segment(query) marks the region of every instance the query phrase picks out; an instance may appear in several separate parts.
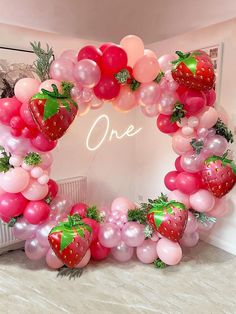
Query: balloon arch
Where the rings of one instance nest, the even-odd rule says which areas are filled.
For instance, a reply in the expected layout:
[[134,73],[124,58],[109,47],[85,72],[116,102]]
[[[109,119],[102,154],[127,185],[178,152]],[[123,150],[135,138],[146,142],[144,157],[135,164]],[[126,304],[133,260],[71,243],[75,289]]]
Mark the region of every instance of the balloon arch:
[[[101,47],[85,46],[80,51],[66,50],[54,61],[52,48],[43,49],[40,43],[30,43],[37,57],[33,67],[38,78],[22,78],[14,85],[14,93],[0,100],[0,151],[0,219],[12,227],[15,237],[25,241],[25,253],[32,261],[45,258],[48,266],[55,269],[64,266],[82,268],[88,264],[91,258],[95,260],[104,260],[110,253],[118,262],[126,262],[136,253],[138,259],[143,263],[154,263],[157,268],[178,264],[182,257],[182,247],[193,247],[199,242],[199,231],[207,231],[211,229],[217,218],[226,214],[228,210],[225,196],[235,184],[236,169],[227,146],[233,141],[233,136],[227,125],[227,117],[214,107],[216,96],[214,88],[215,76],[213,65],[209,56],[203,50],[184,54],[178,50],[175,54],[163,55],[158,58],[154,52],[145,48],[141,39],[133,34],[123,38],[119,45],[112,43],[104,43]],[[58,139],[64,135],[76,116],[83,116],[90,110],[100,109],[105,101],[110,101],[117,111],[127,112],[139,106],[144,116],[156,118],[158,130],[171,136],[173,149],[179,155],[175,162],[175,170],[166,174],[164,181],[169,191],[168,196],[163,194],[155,199],[139,205],[123,197],[119,197],[112,202],[111,208],[99,208],[81,203],[71,205],[69,201],[57,195],[58,189],[57,183],[49,178],[50,168],[53,161],[50,151],[56,147]]]

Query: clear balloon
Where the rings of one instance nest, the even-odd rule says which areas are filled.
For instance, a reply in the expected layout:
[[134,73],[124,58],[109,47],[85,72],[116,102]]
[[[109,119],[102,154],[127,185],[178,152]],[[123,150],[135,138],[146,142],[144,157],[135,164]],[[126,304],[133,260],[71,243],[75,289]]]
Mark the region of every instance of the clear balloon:
[[141,86],[139,87],[137,95],[137,99],[140,105],[145,106],[149,106],[157,104],[160,98],[161,92],[160,86],[156,83],[154,82],[150,82],[152,83],[141,84]]
[[205,151],[207,155],[222,155],[226,150],[228,146],[228,144],[227,140],[223,137],[219,135],[215,135],[207,139],[205,147],[206,147],[203,151],[204,153]]
[[95,96],[94,96],[90,102],[89,103],[91,109],[94,110],[101,108],[103,105],[103,101]]
[[59,58],[52,62],[51,66],[50,67],[50,77],[53,79],[60,81],[68,81],[72,82],[74,81],[73,70],[74,64],[71,60],[62,58]]
[[32,238],[34,239],[30,239],[26,240],[25,245],[25,253],[27,257],[31,260],[38,260],[45,256],[48,250],[48,248],[41,246],[36,238]]
[[136,247],[142,245],[145,239],[144,229],[144,225],[140,224],[136,222],[130,222],[126,223],[122,230],[122,239],[125,243],[127,245],[132,247]]
[[76,63],[77,59],[77,51],[75,50],[69,49],[71,50],[67,50],[63,51],[61,55],[60,54],[60,59],[66,59],[72,61],[74,63]]
[[156,246],[156,242],[155,242],[150,239],[146,240],[145,240],[141,246],[137,247],[136,251],[137,257],[142,263],[147,264],[153,263],[156,258],[157,260],[157,253]]
[[161,238],[157,243],[156,248],[158,257],[166,264],[169,265],[175,265],[179,263],[182,258],[182,250],[178,242],[173,242],[165,238]]
[[206,156],[203,154],[202,153],[198,154],[190,152],[188,152],[181,156],[181,162],[180,160],[181,166],[185,171],[192,173],[195,173],[201,171],[203,167]]
[[197,231],[198,227],[198,224],[196,219],[193,214],[189,211],[188,214],[188,218],[186,226],[184,233],[185,233],[189,234],[194,232]]
[[99,241],[104,247],[111,248],[117,246],[121,239],[121,234],[120,230],[115,224],[109,223],[104,223],[104,224],[100,226],[100,228],[98,237]]
[[36,237],[40,245],[43,245],[41,246],[45,247],[49,248],[48,236],[51,230],[56,224],[56,222],[54,221],[48,221],[43,224],[40,224],[37,228],[36,233]]
[[119,261],[120,262],[125,262],[129,261],[132,257],[134,252],[134,248],[127,245],[126,245],[124,241],[120,241],[120,243],[115,247],[111,249],[111,253],[115,260]]
[[23,218],[18,218],[13,228],[13,233],[15,238],[21,240],[25,240],[30,239],[34,237],[37,229],[37,226],[32,224],[30,224]]
[[192,233],[184,233],[183,237],[180,239],[180,243],[182,246],[191,248],[197,245],[199,241],[199,233],[196,231]]
[[157,116],[159,113],[158,105],[156,104],[148,106],[141,106],[141,112],[147,117],[151,118],[153,117],[157,117]]
[[170,115],[173,113],[173,109],[176,102],[177,102],[178,98],[177,94],[173,92],[163,92],[160,99],[158,109],[159,107],[159,112],[165,115]]

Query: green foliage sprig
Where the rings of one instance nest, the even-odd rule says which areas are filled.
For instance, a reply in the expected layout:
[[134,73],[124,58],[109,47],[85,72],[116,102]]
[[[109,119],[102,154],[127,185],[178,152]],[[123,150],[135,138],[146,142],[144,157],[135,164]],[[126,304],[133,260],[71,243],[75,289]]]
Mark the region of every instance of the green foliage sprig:
[[96,220],[98,222],[102,222],[102,217],[99,211],[96,206],[91,206],[93,207],[89,207],[87,210],[87,214],[86,217]]
[[40,163],[42,160],[41,156],[38,153],[34,152],[30,152],[25,156],[24,161],[27,165],[31,165],[36,166],[36,165],[40,164]]
[[181,119],[185,117],[186,113],[186,110],[184,110],[184,106],[185,105],[181,104],[178,100],[175,104],[171,117],[171,122],[173,123],[177,122],[181,122]]
[[7,172],[11,167],[12,169],[12,167],[9,162],[11,155],[6,152],[4,147],[2,146],[0,146],[0,172],[6,173],[4,172]]
[[213,127],[215,130],[217,135],[220,135],[224,137],[229,143],[233,143],[234,141],[233,135],[231,131],[232,130],[229,130],[225,123],[219,118],[218,119],[216,123]]
[[190,145],[191,145],[193,149],[196,154],[200,154],[202,149],[203,149],[204,145],[204,142],[202,140],[198,140],[195,138],[193,138],[190,143]]

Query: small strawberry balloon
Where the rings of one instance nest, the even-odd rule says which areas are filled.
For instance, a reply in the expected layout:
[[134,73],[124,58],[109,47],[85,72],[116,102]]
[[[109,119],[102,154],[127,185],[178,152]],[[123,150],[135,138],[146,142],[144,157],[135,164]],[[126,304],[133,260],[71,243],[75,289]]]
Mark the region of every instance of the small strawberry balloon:
[[153,227],[157,231],[166,238],[174,242],[178,242],[182,238],[186,225],[188,217],[188,211],[183,203],[178,202],[173,200],[168,201],[167,196],[162,193],[159,198],[155,200],[149,200],[149,211],[147,217],[149,222]]

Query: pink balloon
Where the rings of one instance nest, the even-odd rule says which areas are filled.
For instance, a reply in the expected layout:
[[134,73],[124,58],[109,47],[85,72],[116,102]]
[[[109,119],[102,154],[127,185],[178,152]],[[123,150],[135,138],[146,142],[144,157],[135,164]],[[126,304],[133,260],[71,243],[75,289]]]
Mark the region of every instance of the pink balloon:
[[185,126],[183,126],[182,130],[182,134],[185,136],[192,136],[194,133],[194,129],[191,127],[187,125]]
[[156,104],[148,106],[141,106],[141,112],[147,117],[151,118],[153,117],[157,117],[157,116],[159,113],[158,105]]
[[0,122],[4,124],[9,125],[10,121],[14,116],[18,116],[20,110],[21,104],[20,100],[19,102],[15,97],[11,98],[1,98],[0,101]]
[[100,226],[98,238],[100,243],[105,247],[110,248],[117,246],[121,239],[121,233],[119,227],[118,228],[115,224],[109,223],[105,223]]
[[38,240],[41,246],[43,246],[49,248],[48,236],[51,230],[56,224],[56,222],[54,221],[48,221],[43,224],[40,224],[37,228],[36,233],[36,237]]
[[19,80],[18,80],[14,88],[14,93],[17,99],[22,103],[27,102],[31,99],[32,96],[38,93],[38,90],[40,85],[40,81],[37,80],[32,78],[23,78]]
[[22,214],[24,210],[28,203],[28,201],[23,197],[21,193],[5,193],[0,196],[0,217],[3,221],[7,221],[8,223],[9,218],[16,217]]
[[141,83],[148,83],[153,81],[157,76],[160,71],[160,68],[157,59],[153,58],[154,57],[142,56],[135,64],[133,70],[133,75],[136,80]]
[[58,89],[59,92],[62,92],[61,82],[57,80],[50,79],[48,80],[47,80],[41,83],[39,87],[39,91],[40,93],[42,89],[44,89],[48,91],[53,91],[52,84],[56,85]]
[[66,59],[72,61],[74,63],[76,63],[77,59],[78,52],[75,50],[69,49],[71,50],[67,50],[63,51],[61,55],[60,54],[60,59]]
[[158,257],[166,264],[169,265],[175,265],[179,263],[182,258],[182,250],[178,242],[173,242],[165,238],[161,238],[157,243],[156,248]]
[[182,193],[187,194],[192,194],[196,192],[199,189],[200,185],[200,181],[199,177],[194,174],[186,172],[181,172],[183,173],[179,173],[175,181],[177,189],[181,191]]
[[169,193],[168,194],[168,199],[183,203],[186,207],[186,208],[190,208],[189,195],[185,194],[178,190],[175,190]]
[[8,133],[7,137],[4,140],[4,146],[6,150],[13,154],[20,155],[26,155],[32,148],[28,140],[22,137],[17,137],[17,138]]
[[82,91],[81,97],[81,101],[87,103],[91,101],[94,96],[93,90],[89,88],[85,87],[84,87]]
[[136,62],[144,55],[144,44],[142,40],[142,39],[137,36],[133,35],[130,35],[123,37],[120,43],[121,47],[126,51],[128,58],[128,65],[132,67],[133,67]]
[[16,239],[25,240],[30,239],[34,237],[37,229],[37,226],[32,224],[30,224],[23,218],[18,218],[13,228],[13,232],[14,236]]
[[142,245],[145,239],[144,229],[144,225],[140,224],[136,222],[127,222],[123,228],[122,231],[122,236],[121,234],[122,239],[125,243],[127,245],[132,247],[136,247]]
[[156,258],[157,260],[157,253],[156,246],[156,242],[155,242],[150,239],[146,239],[141,246],[137,247],[136,251],[137,257],[142,263],[147,264],[153,263]]
[[140,105],[145,106],[149,106],[157,104],[159,100],[161,94],[161,90],[159,85],[157,83],[153,82],[149,83],[143,84],[142,83],[138,90],[137,94],[137,98]]
[[177,154],[182,155],[188,151],[190,151],[192,148],[190,144],[191,140],[195,137],[195,135],[185,136],[182,134],[181,130],[179,130],[173,135],[172,140],[172,145],[173,149]]
[[165,186],[171,191],[176,190],[176,184],[175,182],[177,177],[179,173],[178,171],[172,171],[167,173],[164,179]]
[[188,212],[188,218],[185,230],[184,232],[187,234],[193,233],[193,232],[197,231],[198,227],[198,224],[196,219],[192,213],[190,212]]
[[47,253],[46,256],[46,262],[48,266],[49,267],[53,269],[57,269],[62,267],[64,265],[62,261],[55,255],[54,251],[50,248]]
[[229,211],[229,204],[227,200],[228,199],[222,198],[221,199],[217,199],[215,200],[215,204],[212,210],[208,212],[207,213],[208,216],[217,217],[222,217],[226,215]]
[[149,49],[144,49],[144,55],[151,57],[157,58],[157,57],[154,51],[153,51]]
[[76,81],[83,86],[91,88],[95,86],[99,81],[101,76],[101,72],[99,67],[95,61],[87,59],[83,59],[76,63],[73,70],[73,73]]
[[172,61],[176,60],[176,58],[177,58],[175,54],[165,54],[167,55],[162,55],[158,60],[160,67],[163,72],[165,72],[172,69],[173,66]]
[[[23,120],[26,124],[28,126],[32,128],[35,128],[36,130],[37,127],[33,119],[30,110],[29,112],[29,107],[28,102],[24,102],[26,103],[23,103],[20,109],[20,115]],[[40,87],[42,85],[41,83]]]
[[15,167],[17,168],[12,168],[5,173],[3,175],[1,178],[0,184],[3,190],[10,193],[18,193],[23,191],[28,185],[30,180],[30,176],[28,172],[22,168],[20,167]]
[[199,212],[208,212],[212,210],[215,204],[215,199],[213,195],[208,191],[204,189],[200,189],[195,193],[191,195],[190,196],[190,204],[193,209]]
[[49,168],[52,164],[53,160],[52,154],[50,153],[43,153],[45,154],[41,154],[41,160],[40,167],[45,170]]
[[204,148],[203,152],[206,152],[207,155],[222,155],[226,150],[228,146],[228,144],[227,140],[223,137],[219,135],[215,135],[207,139],[205,146],[207,148]]
[[90,249],[88,249],[85,255],[78,265],[74,266],[77,268],[84,268],[89,262],[91,258],[91,253]]
[[29,184],[25,190],[23,192],[22,190],[22,195],[27,199],[31,201],[36,201],[41,200],[47,196],[48,192],[48,186],[47,184],[43,185],[40,184],[37,180],[31,179]]
[[188,152],[181,156],[181,162],[180,160],[181,166],[185,171],[192,173],[195,173],[201,171],[203,167],[206,156],[203,154],[202,153],[198,154],[190,152]]
[[132,257],[134,252],[134,248],[132,247],[127,246],[124,241],[120,241],[120,242],[116,247],[112,248],[111,253],[115,260],[119,261],[120,262],[125,262],[129,261]]
[[204,92],[206,96],[207,104],[207,106],[214,106],[214,104],[216,100],[216,94],[214,89],[212,89]]
[[39,133],[35,138],[31,139],[31,144],[37,149],[43,152],[47,152],[52,150],[56,147],[57,143],[57,141],[51,141],[46,138],[43,134]]
[[184,233],[183,237],[180,239],[180,243],[182,246],[191,248],[197,245],[199,241],[199,233],[196,231],[192,233]]
[[98,98],[94,95],[94,96],[90,102],[89,103],[91,109],[94,110],[98,109],[102,107],[104,102],[100,99]]
[[25,245],[25,253],[27,257],[31,260],[38,260],[45,256],[48,250],[47,248],[41,246],[36,238],[32,239],[30,239],[26,240]]
[[85,115],[89,112],[90,108],[90,103],[82,102],[81,98],[77,99],[74,100],[77,102],[79,110],[78,112],[78,116],[83,116]]
[[206,108],[203,113],[200,114],[199,119],[199,127],[204,128],[209,128],[213,127],[216,123],[218,119],[218,114],[216,110],[212,107],[206,107]]
[[[29,202],[24,211],[23,215],[26,221],[30,223],[31,224],[38,224],[42,222],[48,218],[50,212],[50,208],[48,204],[47,204],[43,201],[32,201],[30,202]],[[47,230],[49,229],[47,228],[46,228]],[[44,243],[45,245],[45,240]]]
[[181,156],[178,156],[175,161],[175,167],[177,171],[181,172],[185,171],[184,170],[181,165]]
[[204,93],[205,92],[194,90],[188,90],[180,96],[180,102],[184,104],[184,108],[186,111],[186,116],[189,117],[197,114],[205,107],[206,103],[206,97]]
[[159,112],[166,115],[170,115],[174,112],[173,111],[174,106],[178,99],[178,95],[174,92],[164,92],[161,97],[160,99],[158,109],[159,107]]
[[74,64],[71,60],[62,58],[59,58],[52,62],[51,66],[50,67],[50,74],[51,78],[60,81],[68,81],[72,82],[74,81],[73,70]]
[[118,210],[116,211],[121,211],[123,213],[127,214],[128,210],[131,209],[135,209],[136,207],[136,205],[132,202],[126,198],[124,197],[117,197],[112,203],[111,207],[111,211]]
[[113,102],[114,108],[121,112],[127,112],[136,107],[137,103],[136,98],[134,92],[132,92],[129,86],[123,85],[125,86],[121,86],[119,95],[117,97]]

